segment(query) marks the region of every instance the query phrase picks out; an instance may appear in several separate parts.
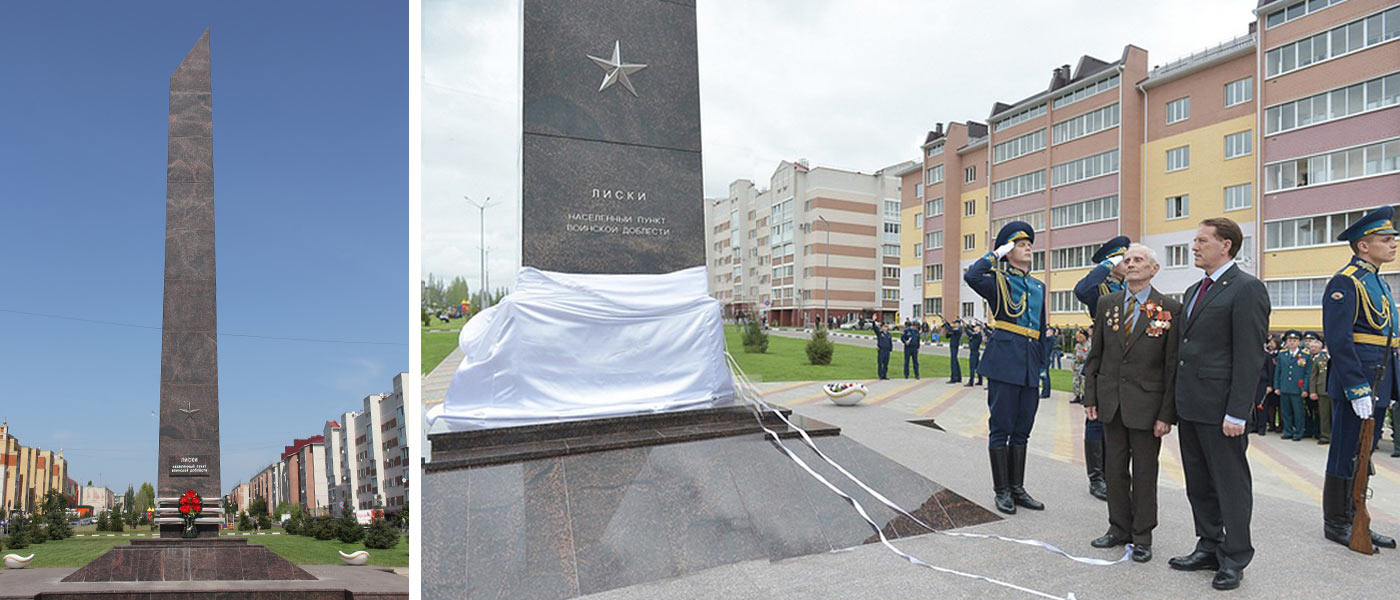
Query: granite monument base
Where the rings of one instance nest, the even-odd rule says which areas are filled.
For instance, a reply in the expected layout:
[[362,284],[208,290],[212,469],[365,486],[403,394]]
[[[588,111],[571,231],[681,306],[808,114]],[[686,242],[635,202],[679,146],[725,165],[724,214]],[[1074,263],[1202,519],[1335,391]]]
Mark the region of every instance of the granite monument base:
[[406,569],[393,570],[368,566],[356,567],[341,565],[306,565],[306,569],[315,579],[293,580],[89,582],[64,583],[63,579],[76,570],[71,568],[46,568],[0,571],[0,600],[409,600],[410,579],[405,575]]
[[[842,500],[801,470],[761,430],[748,409],[733,407],[464,432],[431,434],[433,461],[424,464],[422,582],[424,598],[570,598],[754,559],[775,560],[851,547],[879,540],[870,527]],[[999,520],[992,512],[842,435],[837,427],[803,418],[799,424],[825,454],[925,522],[944,530]],[[862,503],[890,539],[928,533],[913,522],[876,502],[826,463],[771,414],[766,422],[803,461]]]
[[167,539],[163,538],[133,539],[129,545],[116,547],[65,578],[62,582],[173,581],[315,580],[314,576],[261,545],[248,544],[248,538],[215,537],[188,539]]

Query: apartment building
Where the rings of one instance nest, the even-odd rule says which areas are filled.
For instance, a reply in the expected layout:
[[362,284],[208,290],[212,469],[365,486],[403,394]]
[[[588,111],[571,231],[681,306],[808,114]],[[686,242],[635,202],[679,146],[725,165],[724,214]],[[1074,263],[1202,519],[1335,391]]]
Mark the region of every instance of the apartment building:
[[1258,277],[1257,152],[1258,143],[1255,65],[1257,59],[1255,31],[1250,32],[1211,48],[1151,69],[1146,79],[1136,85],[1145,103],[1143,159],[1143,231],[1133,238],[1155,249],[1162,268],[1153,283],[1160,291],[1179,300],[1187,287],[1200,280],[1202,272],[1195,267],[1190,247],[1201,220],[1224,216],[1240,224],[1245,238],[1236,259],[1242,269]]
[[[1346,243],[1334,241],[1338,233],[1368,210],[1382,204],[1400,201],[1400,28],[1400,6],[1390,0],[1280,0],[1260,3],[1255,12],[1259,41],[1256,50],[1258,126],[1263,133],[1257,158],[1262,192],[1258,215],[1262,226],[1262,277],[1269,291],[1273,308],[1271,328],[1317,328],[1321,326],[1321,301],[1326,281],[1351,255]],[[1381,270],[1393,287],[1400,286],[1400,266],[1392,263]]]
[[284,478],[283,487],[286,491],[288,502],[299,505],[314,515],[325,514],[329,508],[327,488],[327,478],[322,471],[325,464],[325,444],[323,436],[319,435],[303,439],[295,439],[293,444],[285,447],[280,460],[284,466],[282,473]]
[[407,505],[410,479],[402,380],[406,373],[399,373],[393,379],[393,393],[368,395],[362,401],[362,411],[343,415],[345,425],[340,431],[341,476],[334,480],[334,485],[341,486],[337,502],[343,501],[357,509],[381,508],[388,512],[397,512]]
[[[899,173],[909,168],[910,163],[900,163],[869,174],[825,167],[811,168],[805,161],[781,162],[771,177],[768,189],[758,189],[744,179],[733,183],[729,199],[706,201],[707,253],[711,294],[726,305],[726,315],[753,314],[781,326],[813,325],[827,316],[843,322],[863,316],[894,322],[899,311],[902,208]],[[749,296],[749,268],[757,275],[756,296]],[[734,293],[736,280],[742,293]]]
[[899,305],[897,317],[900,322],[907,320],[923,321],[924,278],[923,271],[924,240],[922,235],[924,220],[922,173],[921,161],[911,161],[908,166],[890,174],[900,179],[901,217],[900,222],[901,234],[899,276]]
[[8,515],[15,510],[31,514],[37,509],[45,494],[53,489],[66,494],[65,483],[68,479],[68,465],[63,453],[23,446],[11,432],[7,421],[0,421],[0,516]]
[[985,232],[987,227],[986,190],[987,171],[986,152],[987,128],[985,124],[969,121],[964,123],[938,124],[926,136],[921,148],[920,189],[923,207],[922,241],[923,245],[922,277],[924,294],[921,312],[924,320],[935,326],[958,317],[975,318],[985,314],[985,309],[962,280],[961,274],[979,254],[972,250],[985,243]]
[[249,501],[260,498],[265,502],[270,515],[277,505],[288,499],[283,482],[287,481],[284,473],[285,463],[279,460],[270,464],[249,480],[248,485]]

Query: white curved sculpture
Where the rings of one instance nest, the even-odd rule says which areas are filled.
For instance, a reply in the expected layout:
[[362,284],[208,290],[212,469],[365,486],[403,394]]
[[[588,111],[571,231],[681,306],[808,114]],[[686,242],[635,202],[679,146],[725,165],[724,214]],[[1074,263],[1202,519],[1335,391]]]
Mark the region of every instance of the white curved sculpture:
[[858,404],[866,397],[868,390],[864,384],[856,383],[828,383],[823,386],[823,390],[829,399],[834,403],[841,406],[853,406]]
[[367,551],[362,550],[349,554],[343,552],[337,551],[344,562],[349,565],[356,566],[360,566],[366,564],[370,556]]
[[32,561],[35,555],[33,553],[27,557],[21,557],[16,554],[8,554],[4,556],[4,563],[7,568],[12,569],[23,569]]

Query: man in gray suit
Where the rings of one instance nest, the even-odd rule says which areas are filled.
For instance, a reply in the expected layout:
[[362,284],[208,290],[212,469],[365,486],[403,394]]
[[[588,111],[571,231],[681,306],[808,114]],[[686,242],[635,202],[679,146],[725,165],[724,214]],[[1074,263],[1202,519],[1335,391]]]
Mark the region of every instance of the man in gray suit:
[[1123,256],[1125,289],[1100,297],[1095,312],[1093,343],[1084,369],[1084,405],[1087,419],[1104,422],[1105,458],[1110,528],[1106,534],[1090,542],[1094,547],[1107,548],[1133,542],[1132,560],[1144,563],[1151,560],[1152,531],[1157,526],[1157,484],[1161,438],[1169,433],[1175,420],[1175,386],[1181,304],[1159,293],[1150,283],[1160,268],[1154,250],[1141,244],[1131,244]]
[[1183,468],[1198,541],[1192,553],[1169,560],[1172,569],[1189,571],[1216,569],[1212,587],[1222,590],[1237,588],[1254,553],[1249,530],[1252,513],[1252,483],[1247,457],[1246,423],[1255,400],[1254,394],[1264,355],[1257,350],[1264,346],[1271,307],[1267,291],[1260,280],[1242,271],[1234,261],[1244,238],[1238,224],[1227,218],[1213,218],[1202,221],[1192,245],[1195,266],[1205,271],[1205,278],[1187,288],[1183,296],[1186,318],[1181,327],[1175,395]]

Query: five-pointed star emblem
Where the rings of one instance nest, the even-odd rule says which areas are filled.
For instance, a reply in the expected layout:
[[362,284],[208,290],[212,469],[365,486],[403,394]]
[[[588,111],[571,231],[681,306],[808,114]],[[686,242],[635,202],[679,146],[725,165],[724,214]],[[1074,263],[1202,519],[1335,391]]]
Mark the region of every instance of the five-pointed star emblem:
[[194,413],[198,412],[202,409],[196,409],[192,408],[192,403],[187,402],[187,408],[183,409],[176,409],[181,412],[186,414],[188,418],[192,420]]
[[620,40],[615,42],[614,49],[610,60],[588,55],[591,60],[601,68],[608,72],[605,76],[599,89],[600,92],[619,82],[636,97],[637,93],[630,81],[628,75],[639,71],[647,66],[646,64],[629,64],[622,61],[620,53]]

